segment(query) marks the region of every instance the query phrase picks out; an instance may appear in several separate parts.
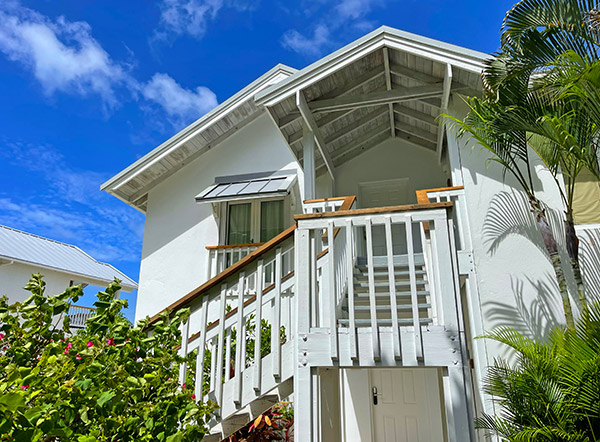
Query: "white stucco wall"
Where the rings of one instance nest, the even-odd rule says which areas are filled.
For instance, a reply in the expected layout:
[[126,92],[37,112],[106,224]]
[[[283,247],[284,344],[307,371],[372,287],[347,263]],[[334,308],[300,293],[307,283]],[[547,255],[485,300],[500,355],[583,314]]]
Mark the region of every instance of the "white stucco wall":
[[9,303],[22,302],[29,297],[31,293],[23,289],[33,274],[38,273],[42,274],[46,283],[46,294],[51,295],[62,293],[69,286],[73,276],[63,273],[37,267],[20,263],[14,263],[12,264],[4,264],[0,265],[0,296],[5,295],[9,297]]
[[[213,183],[216,176],[223,176],[297,168],[297,162],[271,120],[263,115],[220,144],[161,183],[150,191],[146,216],[139,289],[136,310],[136,320],[158,312],[206,281],[208,255],[205,246],[218,244],[218,225],[214,217],[210,204],[197,204],[194,199],[197,194]],[[299,171],[299,183],[302,190],[302,177]]]
[[443,171],[438,162],[436,153],[413,145],[397,138],[390,138],[364,153],[341,165],[336,170],[336,196],[359,195],[359,183],[390,180],[400,178],[408,178],[408,195],[409,199],[405,204],[416,203],[415,190],[439,187],[446,187],[448,176]]
[[[531,336],[537,336],[549,324],[564,320],[558,289],[553,270],[531,212],[517,182],[508,174],[503,178],[502,167],[496,163],[489,163],[490,154],[466,139],[462,139],[458,142],[473,244],[474,257],[484,329],[490,330],[498,326],[512,326]],[[555,235],[564,245],[561,216],[562,204],[558,191],[550,175],[538,162],[536,166],[537,173],[534,177],[536,195],[549,206],[548,216],[553,220]],[[495,356],[507,354],[506,348],[491,341],[486,341],[489,364]],[[454,112],[459,115],[465,111],[464,105],[458,104]],[[564,265],[565,274],[569,277],[571,271],[569,265]],[[568,257],[562,253],[563,263],[568,263]]]

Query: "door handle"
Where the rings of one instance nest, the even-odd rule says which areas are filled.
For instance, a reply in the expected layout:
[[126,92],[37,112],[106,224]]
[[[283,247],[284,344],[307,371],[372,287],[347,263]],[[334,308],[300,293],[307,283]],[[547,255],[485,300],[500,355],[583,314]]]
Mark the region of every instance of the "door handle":
[[377,387],[373,387],[372,389],[373,405],[377,405],[378,403],[378,397],[379,395],[377,391]]

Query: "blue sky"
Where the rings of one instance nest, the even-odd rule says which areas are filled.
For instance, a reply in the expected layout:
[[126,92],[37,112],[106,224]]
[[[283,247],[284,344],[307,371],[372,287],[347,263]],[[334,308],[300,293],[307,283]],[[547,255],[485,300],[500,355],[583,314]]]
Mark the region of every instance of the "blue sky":
[[[504,13],[514,2],[499,0],[308,0],[299,2],[255,0],[134,0],[122,1],[64,0],[0,1],[0,211],[0,223],[77,245],[99,260],[108,261],[134,279],[138,278],[144,219],[143,215],[111,196],[99,191],[100,184],[280,62],[299,69],[383,24],[487,53],[499,48],[499,30]],[[129,296],[131,308],[127,316],[133,317],[135,294]],[[83,304],[94,302],[89,295]]]

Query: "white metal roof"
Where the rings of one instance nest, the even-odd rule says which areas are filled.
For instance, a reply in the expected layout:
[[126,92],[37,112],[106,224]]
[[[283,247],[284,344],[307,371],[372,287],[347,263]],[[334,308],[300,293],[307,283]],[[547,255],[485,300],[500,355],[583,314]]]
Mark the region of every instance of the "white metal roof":
[[290,171],[268,172],[249,175],[241,175],[221,177],[217,177],[214,184],[210,186],[194,198],[200,203],[242,200],[286,195],[296,180],[296,170]]
[[0,225],[0,259],[12,261],[53,270],[71,275],[75,281],[79,279],[83,282],[95,285],[107,284],[113,281],[115,277],[121,280],[121,285],[124,291],[130,291],[138,287],[136,282],[109,264],[97,261],[76,246],[60,242],[5,226]]
[[254,103],[254,97],[257,92],[281,81],[297,71],[283,64],[279,64],[203,116],[104,183],[101,188],[142,212],[146,210],[148,192],[160,182],[223,141],[259,116],[264,111]]

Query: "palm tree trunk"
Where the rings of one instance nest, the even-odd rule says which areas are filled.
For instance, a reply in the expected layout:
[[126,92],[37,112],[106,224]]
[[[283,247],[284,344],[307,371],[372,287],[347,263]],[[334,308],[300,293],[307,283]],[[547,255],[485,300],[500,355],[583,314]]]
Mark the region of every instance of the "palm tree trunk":
[[567,252],[568,252],[570,258],[574,276],[577,287],[580,304],[582,309],[584,309],[586,305],[585,287],[583,281],[579,260],[579,240],[576,234],[572,214],[567,213],[567,218],[565,221],[565,232]]
[[547,219],[545,212],[541,207],[540,202],[534,197],[530,197],[530,201],[536,220],[539,231],[542,235],[545,247],[550,256],[553,267],[558,284],[564,311],[567,327],[574,328],[574,323],[566,279],[561,265],[561,261],[556,240]]

